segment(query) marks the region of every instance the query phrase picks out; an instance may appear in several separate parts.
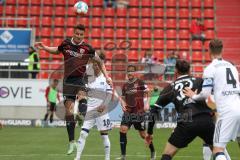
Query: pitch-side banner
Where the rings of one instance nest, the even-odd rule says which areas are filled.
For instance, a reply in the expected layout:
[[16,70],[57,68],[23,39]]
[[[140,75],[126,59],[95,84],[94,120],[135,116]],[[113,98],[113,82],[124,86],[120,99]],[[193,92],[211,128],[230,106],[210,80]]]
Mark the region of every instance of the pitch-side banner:
[[0,106],[44,106],[46,105],[45,94],[45,90],[46,88],[49,84],[48,80],[43,80],[13,79],[0,79]]

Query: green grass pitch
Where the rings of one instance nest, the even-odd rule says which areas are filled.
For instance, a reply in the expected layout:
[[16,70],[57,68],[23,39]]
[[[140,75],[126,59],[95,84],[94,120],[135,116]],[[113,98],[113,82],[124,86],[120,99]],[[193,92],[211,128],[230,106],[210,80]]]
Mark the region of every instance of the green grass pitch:
[[[0,130],[0,160],[73,160],[75,155],[75,154],[69,156],[65,154],[67,149],[67,133],[65,128],[4,128]],[[133,129],[131,129],[128,134],[127,157],[128,160],[149,160],[149,149],[145,147],[143,140],[141,140],[137,132]],[[104,159],[104,152],[103,147],[102,140],[98,132],[94,129],[90,131],[90,134],[86,142],[85,151],[84,149],[82,160],[99,160]],[[181,150],[173,160],[202,160],[202,143],[200,139],[197,139],[191,143],[188,148]],[[154,142],[157,153],[158,160],[163,150],[163,148],[171,132],[171,129],[156,129],[154,136]],[[120,156],[119,137],[119,129],[114,129],[110,132],[111,148],[111,159],[113,160]],[[236,142],[231,142],[228,146],[228,150],[233,160],[240,160],[240,150]],[[76,128],[76,140],[79,134],[80,128]]]

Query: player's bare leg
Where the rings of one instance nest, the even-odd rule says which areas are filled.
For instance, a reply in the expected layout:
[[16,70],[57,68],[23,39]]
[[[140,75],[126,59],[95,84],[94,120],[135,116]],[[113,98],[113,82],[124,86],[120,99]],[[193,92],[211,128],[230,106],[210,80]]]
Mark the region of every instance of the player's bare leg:
[[[156,154],[155,149],[153,143],[154,142],[150,142],[149,144],[149,148],[151,153],[151,160],[155,160],[156,158]],[[139,134],[142,139],[145,140],[145,139],[147,135],[147,134],[145,130],[143,131],[139,131]]]
[[129,128],[127,127],[129,126],[121,125],[120,128],[120,143],[121,151],[121,155],[120,159],[122,160],[126,160],[126,152],[127,138],[127,133]]
[[105,160],[110,160],[110,142],[108,134],[108,131],[100,131],[100,132],[103,142],[105,153]]
[[164,151],[162,155],[161,160],[171,160],[177,152],[178,150],[178,148],[168,142],[167,143],[165,147]]

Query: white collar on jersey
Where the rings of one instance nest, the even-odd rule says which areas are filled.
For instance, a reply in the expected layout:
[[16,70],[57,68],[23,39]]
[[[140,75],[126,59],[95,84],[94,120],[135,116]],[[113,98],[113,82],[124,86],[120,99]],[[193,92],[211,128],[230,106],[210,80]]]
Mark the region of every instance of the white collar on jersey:
[[189,76],[187,73],[186,75],[182,75],[178,77],[177,78],[177,79]]
[[72,37],[71,42],[72,44],[77,45],[81,45],[83,43],[83,39],[79,44],[76,44],[73,40],[73,39]]

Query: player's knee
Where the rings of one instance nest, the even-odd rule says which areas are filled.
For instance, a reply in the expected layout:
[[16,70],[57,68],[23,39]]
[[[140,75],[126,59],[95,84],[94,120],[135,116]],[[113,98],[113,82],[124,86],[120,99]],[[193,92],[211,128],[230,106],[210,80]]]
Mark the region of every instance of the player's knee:
[[123,133],[127,133],[128,129],[126,126],[121,126],[120,128],[120,132]]
[[80,138],[85,139],[86,139],[89,133],[89,130],[88,130],[84,128],[83,127],[80,133]]
[[214,160],[227,160],[225,155],[224,152],[219,152],[214,155]]
[[145,131],[139,131],[140,137],[143,139],[145,139],[146,135]]
[[163,154],[161,158],[161,160],[171,160],[173,158],[171,156],[167,154]]

